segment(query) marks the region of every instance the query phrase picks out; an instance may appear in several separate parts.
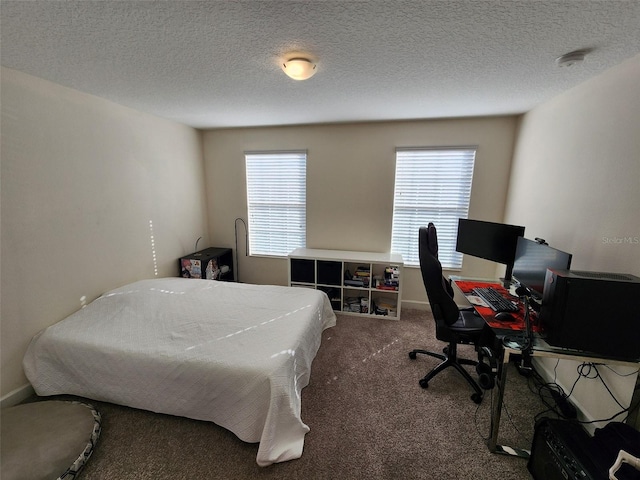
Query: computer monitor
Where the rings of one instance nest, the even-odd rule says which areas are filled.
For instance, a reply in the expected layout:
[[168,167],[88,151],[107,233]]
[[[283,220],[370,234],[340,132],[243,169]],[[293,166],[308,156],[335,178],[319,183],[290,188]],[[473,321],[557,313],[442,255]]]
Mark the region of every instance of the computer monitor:
[[542,298],[547,269],[569,270],[572,258],[572,254],[555,249],[544,243],[520,237],[517,242],[513,272],[513,277],[517,283],[527,288],[531,291],[533,297],[539,300]]
[[511,273],[515,256],[518,238],[523,238],[525,226],[520,226],[460,218],[458,224],[458,233],[455,251],[506,265],[505,283],[511,280]]

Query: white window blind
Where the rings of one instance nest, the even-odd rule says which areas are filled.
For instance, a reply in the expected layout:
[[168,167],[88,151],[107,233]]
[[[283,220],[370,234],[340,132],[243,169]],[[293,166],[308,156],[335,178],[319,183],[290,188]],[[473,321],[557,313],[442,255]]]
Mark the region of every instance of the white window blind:
[[427,226],[429,222],[433,222],[437,229],[439,250],[438,257],[444,268],[459,269],[462,265],[462,254],[455,251],[458,222],[459,217],[467,219],[476,149],[474,147],[454,148],[396,149],[396,168],[391,252],[403,254],[405,265],[419,265],[418,231],[421,226]]
[[249,255],[287,256],[294,249],[306,246],[306,151],[290,152],[245,153],[248,209]]

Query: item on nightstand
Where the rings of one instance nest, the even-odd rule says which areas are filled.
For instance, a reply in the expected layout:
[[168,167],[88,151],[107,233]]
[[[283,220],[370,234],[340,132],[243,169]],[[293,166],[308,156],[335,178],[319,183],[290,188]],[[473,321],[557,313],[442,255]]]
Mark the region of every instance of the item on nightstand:
[[180,276],[187,278],[205,279],[212,280],[223,280],[234,281],[233,272],[230,266],[232,263],[232,250],[227,248],[218,248],[212,247],[188,255],[180,259]]

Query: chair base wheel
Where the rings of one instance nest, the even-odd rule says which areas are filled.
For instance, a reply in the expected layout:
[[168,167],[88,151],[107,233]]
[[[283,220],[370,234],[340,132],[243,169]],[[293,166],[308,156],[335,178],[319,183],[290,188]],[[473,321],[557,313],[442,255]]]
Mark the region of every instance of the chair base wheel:
[[413,360],[414,360],[418,357],[417,356],[416,352],[412,351],[410,352],[409,353],[409,358]]
[[428,388],[428,380],[427,382],[424,378],[419,380],[419,385],[424,389]]
[[472,394],[471,398],[474,403],[479,404],[482,402],[483,397],[481,394],[475,393],[473,394]]

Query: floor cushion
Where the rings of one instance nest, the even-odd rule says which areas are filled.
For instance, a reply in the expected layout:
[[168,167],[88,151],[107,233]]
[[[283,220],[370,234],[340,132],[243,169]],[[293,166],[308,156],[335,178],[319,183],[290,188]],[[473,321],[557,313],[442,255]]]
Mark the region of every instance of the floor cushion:
[[51,480],[58,479],[67,480],[74,479],[80,472],[92,453],[100,433],[100,414],[90,405],[78,402],[48,400],[22,404],[4,409],[0,412],[1,418],[1,456],[0,460],[2,480]]

